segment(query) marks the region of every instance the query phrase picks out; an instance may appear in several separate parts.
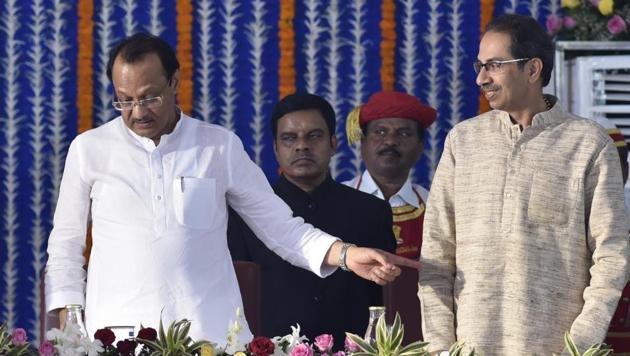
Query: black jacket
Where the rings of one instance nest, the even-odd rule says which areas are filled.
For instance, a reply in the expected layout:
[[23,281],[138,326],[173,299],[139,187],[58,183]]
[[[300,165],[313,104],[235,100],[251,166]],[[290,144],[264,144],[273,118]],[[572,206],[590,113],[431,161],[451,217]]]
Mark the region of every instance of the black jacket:
[[[254,261],[262,267],[262,319],[263,333],[269,337],[286,335],[291,332],[290,326],[299,323],[303,334],[313,341],[316,336],[325,333],[333,334],[335,342],[334,350],[342,350],[346,331],[362,335],[367,327],[370,305],[382,305],[382,288],[374,283],[363,279],[350,272],[338,270],[324,280],[311,272],[289,264],[263,245],[235,212],[231,209],[228,227],[228,241],[233,260]],[[391,208],[387,202],[336,182],[329,177],[309,195],[282,176],[273,187],[275,192],[290,206],[295,214],[316,227],[345,241],[366,247],[375,247],[391,252],[395,251],[395,239],[393,235]]]

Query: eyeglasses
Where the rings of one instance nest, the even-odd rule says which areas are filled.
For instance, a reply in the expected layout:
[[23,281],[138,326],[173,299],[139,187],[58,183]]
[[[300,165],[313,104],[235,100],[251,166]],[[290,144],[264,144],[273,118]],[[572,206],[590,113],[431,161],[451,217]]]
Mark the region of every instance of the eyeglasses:
[[475,73],[479,74],[479,73],[483,67],[486,71],[491,74],[498,73],[502,72],[501,67],[502,69],[503,64],[511,63],[515,63],[529,60],[532,58],[518,58],[520,59],[502,60],[491,60],[485,63],[479,61],[473,62],[473,66]]
[[132,100],[133,101],[113,101],[112,104],[115,109],[119,111],[131,111],[136,105],[143,108],[149,109],[158,107],[162,105],[163,100],[162,96],[157,96],[136,101]]

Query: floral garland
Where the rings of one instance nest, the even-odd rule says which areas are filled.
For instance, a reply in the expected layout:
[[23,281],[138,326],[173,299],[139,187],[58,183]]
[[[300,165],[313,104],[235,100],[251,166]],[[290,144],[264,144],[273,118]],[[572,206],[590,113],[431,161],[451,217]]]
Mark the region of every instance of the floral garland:
[[380,22],[381,34],[382,39],[380,44],[381,66],[380,71],[382,90],[386,91],[390,91],[394,89],[395,76],[394,69],[394,64],[396,40],[395,6],[394,0],[383,0],[381,10],[382,18]]
[[178,0],[176,8],[177,10],[177,31],[178,35],[177,52],[177,56],[180,63],[180,82],[178,96],[179,105],[184,112],[192,112],[193,88],[192,73],[193,69],[192,50],[192,34],[193,8],[191,0]]
[[[495,5],[495,0],[481,0],[480,5],[481,6],[480,13],[481,14],[480,21],[480,33],[483,34],[487,26],[491,20],[493,16]],[[479,94],[479,106],[478,113],[483,113],[489,111],[490,109],[489,103],[483,94]]]
[[[404,333],[404,328],[397,312],[394,323],[391,327],[386,326],[384,315],[379,318],[376,327],[376,339],[367,341],[354,334],[346,333],[343,351],[333,352],[334,340],[331,334],[318,335],[311,344],[300,332],[300,326],[291,327],[293,333],[280,337],[269,338],[260,336],[245,344],[239,341],[239,333],[242,329],[241,320],[229,324],[226,348],[220,348],[208,341],[202,340],[194,342],[188,334],[191,322],[185,319],[174,322],[165,330],[161,320],[159,330],[142,327],[136,337],[119,341],[114,345],[116,337],[111,329],[100,329],[95,332],[93,342],[83,334],[78,324],[67,324],[64,330],[52,329],[47,332],[47,339],[37,349],[28,342],[26,330],[18,327],[10,332],[6,325],[0,325],[0,355],[29,356],[133,356],[136,352],[140,356],[164,355],[223,356],[359,356],[395,356],[399,355],[420,356],[428,356],[428,342],[418,341],[403,347],[401,343]],[[570,356],[607,356],[613,352],[606,344],[594,344],[582,354],[578,349],[568,332],[564,334],[565,348]],[[464,342],[458,341],[449,348],[448,354],[455,356],[464,356]],[[237,319],[244,320],[244,317],[237,308]],[[476,356],[473,348],[467,356]]]
[[278,27],[280,57],[279,62],[279,97],[282,98],[295,92],[295,35],[293,27],[293,22],[295,14],[295,7],[294,0],[280,0],[280,13]]
[[93,34],[93,0],[79,0],[77,9],[79,17],[78,32],[78,47],[77,70],[77,97],[78,119],[78,132],[81,133],[93,127],[93,112],[92,108],[93,96],[93,75],[92,68],[93,42],[92,38]]

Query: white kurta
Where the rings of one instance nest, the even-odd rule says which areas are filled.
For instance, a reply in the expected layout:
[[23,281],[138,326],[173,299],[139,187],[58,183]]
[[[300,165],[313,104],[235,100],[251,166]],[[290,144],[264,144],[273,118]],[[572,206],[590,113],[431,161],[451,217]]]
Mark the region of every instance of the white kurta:
[[[173,132],[163,136],[157,148],[152,140],[138,136],[128,129],[120,117],[100,127],[79,135],[70,145],[48,248],[49,257],[46,278],[46,303],[48,311],[70,304],[85,304],[86,324],[90,336],[99,328],[114,325],[157,326],[161,314],[166,326],[173,320],[185,318],[192,320],[191,335],[194,339],[204,338],[224,345],[229,321],[235,319],[236,310],[242,303],[226,239],[227,203],[236,210],[268,247],[290,262],[324,276],[332,272],[333,268],[322,268],[323,259],[329,247],[336,239],[292,216],[291,210],[274,194],[261,170],[250,160],[236,135],[221,127],[182,116]],[[92,233],[93,241],[86,286],[82,254],[85,244],[86,225],[90,211],[93,225]],[[252,339],[245,322],[241,340]]]

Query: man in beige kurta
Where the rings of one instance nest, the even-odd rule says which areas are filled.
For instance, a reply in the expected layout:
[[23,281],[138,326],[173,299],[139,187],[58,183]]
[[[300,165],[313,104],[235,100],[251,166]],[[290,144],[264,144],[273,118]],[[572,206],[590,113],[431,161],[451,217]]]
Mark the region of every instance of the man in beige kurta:
[[433,352],[447,349],[454,341],[462,341],[486,355],[549,355],[562,352],[564,346],[563,335],[567,330],[582,350],[592,344],[602,342],[627,276],[629,248],[623,197],[623,187],[618,155],[613,142],[599,125],[566,112],[555,97],[542,94],[542,87],[548,83],[553,63],[553,45],[537,22],[532,18],[516,15],[508,15],[495,19],[483,36],[475,69],[478,73],[477,82],[494,110],[462,123],[453,128],[446,139],[444,152],[434,178],[429,197],[421,255],[420,290],[424,336]]

